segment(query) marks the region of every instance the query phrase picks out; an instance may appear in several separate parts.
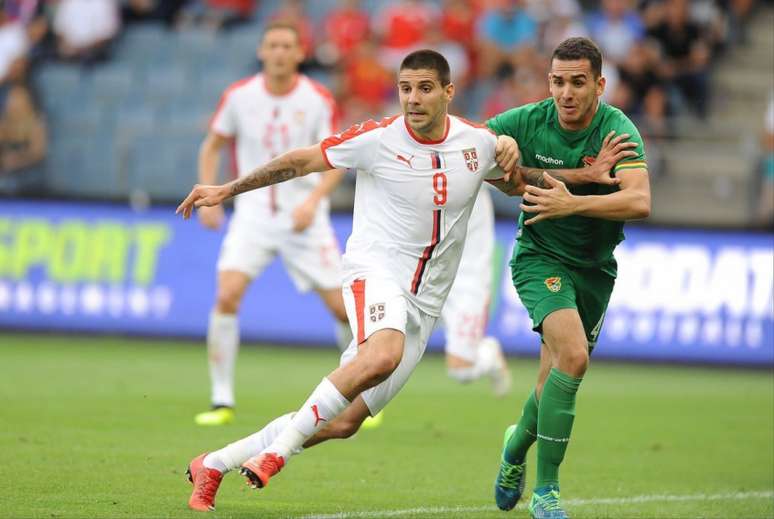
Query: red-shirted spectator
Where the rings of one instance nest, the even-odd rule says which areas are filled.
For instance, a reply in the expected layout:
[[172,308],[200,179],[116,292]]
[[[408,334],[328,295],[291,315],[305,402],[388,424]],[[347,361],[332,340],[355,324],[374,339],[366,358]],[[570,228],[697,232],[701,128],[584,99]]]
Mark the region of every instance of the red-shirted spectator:
[[400,0],[380,11],[375,17],[373,27],[379,38],[382,47],[381,52],[381,58],[386,66],[390,68],[397,68],[407,52],[417,49],[421,43],[428,28],[433,24],[438,23],[439,13],[435,6],[426,4],[420,0]]
[[382,65],[377,56],[376,50],[372,42],[367,40],[360,43],[355,49],[345,68],[345,89],[348,101],[360,101],[372,107],[372,113],[378,113],[385,102],[392,94],[394,87],[394,75]]
[[360,0],[343,0],[340,6],[329,13],[324,22],[326,37],[334,46],[339,56],[344,56],[351,51],[361,42],[368,38],[370,33],[370,20],[367,12],[360,8]]
[[442,7],[441,28],[446,38],[461,44],[468,48],[473,48],[475,45],[475,33],[478,14],[482,11],[484,2],[477,0],[444,0]]

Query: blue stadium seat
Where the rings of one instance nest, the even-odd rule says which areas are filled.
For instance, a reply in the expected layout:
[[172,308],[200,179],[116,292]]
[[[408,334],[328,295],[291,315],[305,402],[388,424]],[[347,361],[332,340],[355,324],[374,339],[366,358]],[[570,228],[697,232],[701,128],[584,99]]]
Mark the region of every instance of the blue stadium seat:
[[147,99],[172,98],[181,95],[190,87],[190,79],[186,77],[185,71],[180,66],[171,66],[173,67],[156,68],[150,70],[146,76],[144,86],[145,94]]
[[53,192],[69,196],[78,196],[108,198],[120,197],[125,191],[117,175],[115,150],[111,138],[95,139],[87,139],[80,136],[72,136],[52,140],[46,165],[48,185]]
[[92,92],[95,99],[119,100],[126,96],[130,91],[137,87],[137,81],[131,68],[122,62],[118,62],[95,68],[91,74]]
[[138,138],[132,145],[129,157],[128,174],[128,186],[131,191],[137,190],[146,192],[153,200],[179,201],[196,181],[196,164],[198,147],[200,140],[197,135],[170,135],[159,133]]

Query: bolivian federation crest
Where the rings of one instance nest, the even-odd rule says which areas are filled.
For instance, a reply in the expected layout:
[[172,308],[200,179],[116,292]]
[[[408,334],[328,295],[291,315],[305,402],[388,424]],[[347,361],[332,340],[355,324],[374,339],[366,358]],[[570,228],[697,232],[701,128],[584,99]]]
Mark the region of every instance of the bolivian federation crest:
[[462,151],[467,167],[470,171],[475,173],[478,169],[478,164],[477,151],[475,147],[472,148],[464,149]]
[[561,290],[561,277],[549,277],[544,282],[546,286],[549,291],[555,293]]

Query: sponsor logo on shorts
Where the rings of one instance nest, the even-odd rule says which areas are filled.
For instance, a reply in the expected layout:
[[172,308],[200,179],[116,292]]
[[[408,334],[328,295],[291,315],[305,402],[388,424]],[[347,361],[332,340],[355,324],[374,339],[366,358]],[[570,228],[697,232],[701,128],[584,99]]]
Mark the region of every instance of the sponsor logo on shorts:
[[471,148],[463,149],[462,152],[467,167],[470,171],[475,173],[478,169],[478,164],[477,151],[475,147]]
[[369,306],[369,312],[370,320],[374,323],[383,319],[385,315],[385,303],[377,303]]
[[549,277],[544,282],[548,290],[554,293],[561,291],[561,277]]

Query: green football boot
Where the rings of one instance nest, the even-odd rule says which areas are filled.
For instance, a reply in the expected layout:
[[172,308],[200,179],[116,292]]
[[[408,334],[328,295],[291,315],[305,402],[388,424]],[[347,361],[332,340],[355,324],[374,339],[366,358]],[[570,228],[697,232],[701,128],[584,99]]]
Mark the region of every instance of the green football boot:
[[220,406],[205,412],[197,414],[194,418],[195,424],[202,426],[218,426],[230,424],[235,420],[235,412],[233,408],[224,406]]
[[533,493],[529,505],[529,509],[532,519],[570,519],[562,508],[559,502],[560,499],[559,488],[555,486],[538,487]]
[[509,440],[516,429],[516,425],[511,425],[505,430],[500,466],[495,483],[495,500],[497,505],[501,510],[508,511],[514,508],[521,497],[525,486],[526,476],[526,461],[520,464],[511,464],[505,460],[505,450]]

